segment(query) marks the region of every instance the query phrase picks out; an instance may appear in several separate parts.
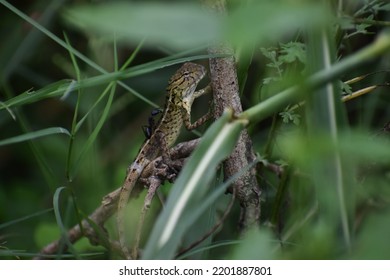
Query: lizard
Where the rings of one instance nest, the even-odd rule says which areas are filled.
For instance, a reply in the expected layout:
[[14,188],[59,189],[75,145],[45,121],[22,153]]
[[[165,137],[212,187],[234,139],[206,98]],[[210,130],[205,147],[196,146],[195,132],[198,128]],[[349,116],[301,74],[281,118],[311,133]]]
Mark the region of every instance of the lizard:
[[159,109],[153,109],[149,118],[148,119],[148,125],[144,125],[142,128],[145,136],[146,138],[150,138],[151,135],[153,130],[154,130],[156,126],[155,117],[156,116],[161,113],[162,113],[162,110],[158,108]]
[[190,62],[186,62],[180,67],[170,79],[168,83],[165,106],[160,119],[158,123],[153,127],[144,143],[141,147],[133,163],[129,166],[125,180],[121,188],[118,204],[117,215],[117,227],[119,238],[120,249],[127,259],[131,259],[131,257],[125,243],[125,231],[124,227],[125,209],[132,190],[142,173],[149,163],[159,156],[167,152],[169,147],[173,145],[177,138],[183,123],[188,130],[192,130],[207,121],[211,115],[210,111],[205,115],[195,122],[191,123],[190,113],[192,104],[195,99],[209,91],[212,87],[208,86],[204,88],[196,91],[196,87],[206,74],[206,69],[204,66]]

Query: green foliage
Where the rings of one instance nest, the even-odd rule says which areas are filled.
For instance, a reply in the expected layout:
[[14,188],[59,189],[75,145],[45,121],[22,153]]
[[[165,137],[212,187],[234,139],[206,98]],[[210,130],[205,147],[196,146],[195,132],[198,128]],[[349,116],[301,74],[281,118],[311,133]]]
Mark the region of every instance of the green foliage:
[[291,122],[296,125],[299,125],[300,123],[301,115],[295,113],[293,109],[287,109],[286,111],[279,113],[282,118],[283,123],[287,123]]
[[[261,91],[262,98],[265,99],[273,95],[283,89],[297,83],[297,81],[302,79],[306,65],[306,47],[303,43],[297,42],[289,42],[287,43],[279,43],[279,47],[260,48],[260,50],[269,63],[266,64],[267,68],[267,75],[263,80],[263,84]],[[292,121],[294,124],[298,124],[300,117],[298,113],[291,113],[295,109],[291,107],[291,110],[280,113],[285,123]]]
[[330,19],[330,14],[323,10],[317,1],[275,1],[259,0],[257,1],[252,1],[232,11],[224,30],[230,40],[238,44],[261,44],[271,40],[277,40],[287,34],[291,34],[300,28],[304,28],[309,24],[313,27],[318,28]]
[[241,260],[244,259],[258,260],[267,259],[276,259],[276,247],[277,241],[272,239],[274,238],[272,234],[269,229],[261,230],[254,228],[247,232],[243,239],[240,243],[233,251],[231,255],[231,259]]
[[60,235],[60,231],[57,225],[58,224],[51,223],[53,224],[46,223],[43,223],[39,224],[35,231],[34,238],[36,240],[34,240],[38,247],[42,247],[46,246],[48,242],[51,242],[57,240],[59,235]]
[[219,22],[215,16],[204,12],[199,6],[192,3],[177,3],[173,5],[164,2],[146,3],[116,2],[96,5],[77,6],[67,9],[64,14],[66,21],[84,30],[88,30],[103,35],[106,39],[111,40],[116,39],[120,41],[137,42],[145,39],[146,45],[153,46],[157,45],[168,48],[183,49],[193,48],[216,39],[219,35]]
[[[109,239],[116,240],[115,222],[107,221],[103,229],[92,223],[98,234],[100,246],[91,246],[85,238],[73,245],[66,232],[99,206],[103,196],[120,186],[128,166],[143,140],[141,126],[146,124],[151,107],[163,106],[166,83],[177,65],[191,59],[207,64],[206,45],[227,39],[239,51],[238,62],[240,89],[246,111],[234,118],[228,113],[208,128],[201,143],[170,190],[165,185],[159,189],[167,196],[163,207],[156,199],[147,218],[150,229],[143,236],[144,259],[175,258],[184,239],[200,239],[219,218],[226,208],[227,197],[223,194],[229,182],[221,183],[218,175],[220,162],[228,156],[241,130],[248,123],[256,151],[260,157],[258,180],[262,190],[261,226],[252,228],[241,239],[236,231],[239,208],[235,206],[220,230],[181,258],[242,259],[388,259],[390,250],[387,242],[390,198],[389,183],[389,130],[381,128],[390,120],[387,71],[390,35],[381,32],[388,23],[390,3],[378,0],[344,1],[340,11],[326,5],[327,1],[228,1],[230,9],[227,18],[203,11],[198,1],[129,1],[125,2],[107,1],[97,4],[92,1],[55,1],[49,6],[40,1],[12,5],[4,0],[0,0],[5,26],[13,26],[12,36],[3,39],[0,48],[0,222],[0,257],[33,259],[48,242],[61,239],[61,248],[68,247],[67,252],[55,252],[54,258],[118,258],[107,248]],[[341,96],[372,85],[381,85],[371,94],[343,104]],[[194,117],[203,113],[209,101],[201,100],[194,107]],[[131,214],[139,213],[141,205],[132,200],[129,205]],[[36,20],[34,14],[42,15],[43,20]],[[353,85],[343,82],[356,78]],[[184,134],[183,139],[191,138],[193,134]]]

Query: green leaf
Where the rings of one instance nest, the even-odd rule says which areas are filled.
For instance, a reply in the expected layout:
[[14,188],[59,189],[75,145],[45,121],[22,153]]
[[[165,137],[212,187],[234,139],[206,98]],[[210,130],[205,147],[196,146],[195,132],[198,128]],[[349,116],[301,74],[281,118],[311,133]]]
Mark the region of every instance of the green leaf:
[[300,123],[300,118],[301,116],[299,114],[295,113],[292,111],[285,111],[278,114],[282,117],[283,122],[287,124],[288,123],[292,122],[296,125],[299,125]]
[[339,81],[340,88],[342,92],[349,95],[350,94],[352,94],[352,87],[348,84],[345,83],[341,81]]
[[[331,226],[337,227],[341,226],[343,231],[344,245],[347,247],[351,246],[351,222],[354,206],[354,200],[351,196],[352,190],[347,189],[348,183],[348,168],[342,160],[342,157],[338,149],[331,149],[326,157],[318,157],[313,163],[309,172],[316,179],[315,184],[318,195],[322,219]],[[317,135],[321,135],[329,140],[334,146],[338,146],[340,131],[348,131],[345,115],[345,110],[340,99],[341,94],[340,88],[336,82],[330,82],[315,91],[317,92],[307,98],[305,109],[306,109],[308,132],[307,136],[310,140]],[[322,32],[310,31],[308,35],[308,62],[307,67],[309,72],[316,72],[323,69],[330,69],[332,65],[336,60],[335,42],[331,34],[332,26],[322,29]],[[323,0],[324,5],[324,9],[328,9],[328,4]],[[339,223],[334,223],[335,219]]]
[[180,49],[192,48],[215,40],[219,35],[219,25],[217,16],[206,12],[197,5],[190,3],[175,3],[174,5],[166,3],[150,2],[140,2],[136,3],[122,2],[106,2],[108,3],[97,5],[78,5],[64,11],[64,18],[71,24],[89,33],[94,32],[106,36],[110,41],[115,37],[120,41],[126,41],[135,44],[146,38],[145,45],[165,47]]
[[245,122],[238,120],[232,121],[232,112],[228,111],[219,119],[211,125],[203,137],[200,143],[191,156],[173,187],[168,199],[166,206],[156,222],[143,254],[144,259],[172,259],[183,235],[189,227],[187,221],[197,219],[193,215],[194,209],[198,209],[205,199],[209,186],[210,181],[213,179],[216,169],[219,163],[230,154],[243,127]]
[[282,61],[286,63],[291,63],[297,61],[298,61],[304,64],[306,63],[306,46],[303,44],[299,42],[289,42],[289,43],[281,45],[281,50],[280,52],[281,54],[279,58]]
[[376,4],[371,8],[375,11],[390,11],[390,4],[388,4],[382,3],[385,1],[380,1],[380,2]]
[[31,140],[42,137],[49,136],[47,135],[64,134],[70,136],[70,135],[69,131],[64,128],[60,127],[51,127],[53,128],[48,128],[32,132],[26,133],[22,135],[17,136],[6,139],[0,141],[0,146],[8,145]]
[[305,30],[309,26],[312,28],[318,28],[327,22],[331,18],[327,12],[318,3],[318,1],[290,1],[286,0],[280,1],[258,0],[251,1],[246,5],[241,5],[238,9],[231,11],[224,31],[231,41],[241,44],[248,44],[249,46],[257,43],[260,44],[270,40],[276,40],[287,34],[290,35],[301,29]]
[[[358,33],[365,34],[369,34],[373,32],[368,32],[367,29],[368,28],[372,26],[372,24],[365,23],[361,23],[361,24],[356,25],[356,32]],[[371,20],[373,19],[373,15],[371,15],[367,17],[367,20]]]
[[290,104],[301,100],[303,93],[312,93],[311,90],[315,89],[327,83],[340,78],[342,74],[346,73],[374,58],[388,52],[390,45],[390,32],[384,30],[372,44],[332,65],[328,68],[318,71],[310,77],[307,78],[303,86],[301,85],[296,85],[278,93],[241,113],[240,116],[247,119],[251,122],[257,122],[262,120],[280,110]]
[[297,164],[299,168],[307,169],[312,165],[320,158],[327,158],[336,149],[342,153],[343,160],[352,163],[366,165],[370,162],[374,162],[378,164],[386,164],[390,163],[390,149],[387,148],[389,144],[387,140],[380,137],[377,137],[373,139],[369,132],[364,133],[351,131],[352,132],[340,134],[338,143],[336,146],[331,140],[330,135],[325,136],[320,134],[312,135],[309,140],[305,134],[296,132],[288,134],[280,138],[280,142],[281,150],[291,163]]

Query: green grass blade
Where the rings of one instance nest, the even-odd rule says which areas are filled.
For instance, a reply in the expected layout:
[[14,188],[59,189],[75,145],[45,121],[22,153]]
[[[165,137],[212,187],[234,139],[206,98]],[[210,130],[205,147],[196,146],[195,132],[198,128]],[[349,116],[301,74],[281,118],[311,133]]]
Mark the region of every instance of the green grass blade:
[[13,220],[12,221],[1,224],[0,225],[0,229],[2,229],[13,225],[26,220],[39,216],[43,215],[49,212],[53,211],[53,208],[49,208],[51,209],[47,209],[33,213],[23,217]]
[[73,245],[69,239],[67,232],[67,230],[64,225],[61,213],[60,200],[60,196],[62,192],[63,191],[68,189],[65,187],[60,187],[56,189],[56,190],[53,197],[53,204],[54,212],[57,224],[61,232],[63,242],[65,242],[65,244],[75,257],[79,259],[80,257],[77,252]]
[[[31,29],[26,36],[23,36],[23,40],[16,45],[12,52],[11,56],[7,60],[5,67],[0,71],[2,79],[6,80],[19,67],[26,61],[31,58],[35,54],[32,50],[36,49],[42,37],[40,33],[37,29]],[[40,10],[40,14],[39,21],[42,26],[50,24],[56,16],[59,10],[63,5],[66,0],[60,0],[56,1],[52,1],[48,3],[45,6],[43,10]],[[3,5],[10,9],[14,7],[5,1],[0,1]],[[8,39],[7,42],[2,42],[8,45]],[[8,29],[8,32],[12,32],[12,30]],[[15,32],[16,34],[19,32]]]
[[70,174],[70,178],[72,178],[78,170],[81,163],[84,159],[86,157],[87,153],[95,142],[100,131],[107,119],[108,118],[111,106],[114,96],[116,88],[116,84],[112,84],[114,85],[109,86],[111,90],[110,94],[109,94],[107,102],[100,118],[94,129],[85,144],[77,159],[76,158],[75,163]]
[[[224,55],[196,55],[194,56],[179,58],[166,58],[162,60],[157,60],[139,65],[131,67],[125,70],[121,70],[84,79],[83,81],[77,82],[67,79],[61,80],[51,84],[39,90],[35,91],[30,90],[23,93],[0,104],[0,110],[17,106],[19,106],[35,102],[49,98],[57,97],[70,92],[70,90],[78,90],[83,88],[87,88],[109,83],[113,81],[130,78],[145,74],[170,66],[194,60],[207,59],[211,57],[221,57]],[[137,97],[155,107],[159,107],[156,104],[151,102],[143,96],[138,93]],[[125,85],[126,90],[133,94],[136,92]],[[117,83],[121,86],[121,81]]]
[[[30,257],[28,258],[40,257],[46,259],[51,259],[58,258],[58,256],[56,255],[43,254],[31,253],[27,253],[23,251],[17,250],[4,250],[0,249],[0,256],[7,257],[13,257],[11,256],[20,257]],[[84,253],[79,256],[87,259],[90,257],[97,257],[103,255],[103,253]],[[61,254],[61,259],[74,259],[74,255],[72,254]]]
[[225,240],[223,241],[215,242],[210,245],[206,246],[203,246],[199,248],[196,248],[182,255],[178,258],[177,257],[178,260],[187,258],[198,253],[211,250],[217,248],[227,246],[238,245],[242,243],[242,241],[238,240]]
[[16,116],[11,109],[9,109],[7,105],[4,103],[0,101],[0,105],[4,107],[2,108],[5,108],[14,121],[16,120]]
[[[77,122],[78,116],[81,97],[81,96],[80,88],[77,93],[77,99],[76,103],[72,120],[71,135],[68,148],[67,154],[66,175],[67,178],[71,178],[69,173],[73,151],[74,146],[75,136],[77,132]],[[77,62],[77,60],[73,53],[74,52],[69,51],[69,53],[74,69],[77,79],[79,83],[81,79],[81,72]],[[65,40],[69,47],[69,50],[71,46],[68,38],[66,34],[64,34]],[[67,96],[68,95],[64,94],[63,98]]]
[[51,127],[53,128],[48,128],[32,132],[27,133],[17,136],[6,139],[0,141],[0,146],[8,145],[36,139],[42,137],[58,134],[65,134],[69,136],[71,136],[70,135],[69,131],[64,128],[60,127]]
[[192,154],[190,159],[180,174],[171,192],[164,210],[156,222],[150,237],[144,251],[143,258],[148,259],[169,259],[173,258],[182,236],[188,228],[186,221],[191,215],[194,210],[203,202],[207,193],[210,182],[214,176],[218,164],[231,153],[240,132],[245,125],[241,120],[231,121],[231,112],[226,112],[223,116],[211,125],[203,137],[201,142]]
[[[339,142],[339,130],[347,130],[345,115],[340,98],[341,95],[340,88],[335,81],[333,81],[316,90],[315,94],[308,95],[306,105],[308,133],[309,138],[316,135],[323,135],[329,139],[335,148],[330,151],[324,156],[317,158],[310,169],[316,179],[315,183],[321,210],[320,213],[322,217],[328,225],[339,226],[332,221],[340,219],[344,237],[344,243],[348,248],[351,244],[349,217],[352,213],[353,207],[348,210],[346,200],[346,193],[350,194],[350,201],[353,202],[352,192],[348,192],[346,182],[346,171],[343,165],[340,152],[337,147]],[[321,32],[310,32],[308,37],[309,41],[308,46],[308,69],[312,72],[316,72],[322,69],[329,71],[336,58],[335,47],[330,35],[331,26]],[[312,142],[309,146],[317,144]],[[324,3],[325,9],[328,5]]]
[[[68,50],[81,60],[86,63],[94,69],[104,74],[96,79],[88,80],[86,82],[83,86],[90,86],[99,85],[117,80],[124,79],[127,77],[131,77],[133,75],[126,74],[121,71],[114,73],[110,73],[84,55],[80,52],[69,45],[36,21],[19,10],[5,0],[0,0],[1,5],[2,4],[21,18],[36,28],[59,45]],[[188,60],[197,59],[208,58],[211,56],[195,56],[192,58],[184,58],[176,60],[178,58],[203,50],[205,46],[194,48],[191,45],[192,49],[188,48],[187,50],[149,63],[145,63],[142,67],[151,68],[149,72],[148,70],[139,73],[135,75],[143,74],[171,65],[184,62]],[[153,102],[152,102],[124,83],[119,80],[118,85],[145,102],[154,107],[159,107]],[[21,98],[12,99],[11,105],[9,102],[4,103],[8,106],[13,106],[19,104],[26,104],[21,101],[26,101],[24,94]],[[64,90],[62,87],[62,91],[50,91],[49,95],[45,94],[41,97],[45,98],[57,96],[63,94]],[[6,108],[0,104],[0,110]],[[143,36],[140,41],[144,41],[144,34]],[[81,86],[79,85],[74,89],[77,89]],[[35,101],[27,98],[31,102]],[[126,72],[131,72],[134,70],[130,70]],[[169,61],[173,61],[173,63],[169,63]],[[68,84],[64,86],[70,86]]]
[[[74,80],[72,84],[72,80],[68,79],[63,79],[51,84],[36,91],[31,89],[24,92],[8,100],[3,102],[5,104],[0,104],[0,110],[7,108],[14,107],[36,102],[44,99],[49,98],[57,97],[62,95],[66,92],[69,92],[68,88],[69,89],[74,82]],[[77,86],[74,86],[73,89],[77,89]]]

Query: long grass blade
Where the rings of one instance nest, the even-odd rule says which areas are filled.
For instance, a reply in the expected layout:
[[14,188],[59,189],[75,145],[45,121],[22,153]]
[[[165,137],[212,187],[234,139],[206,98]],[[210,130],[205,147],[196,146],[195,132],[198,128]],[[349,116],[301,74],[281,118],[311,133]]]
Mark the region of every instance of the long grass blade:
[[27,141],[51,135],[62,134],[70,135],[69,131],[64,128],[60,127],[51,127],[53,128],[48,128],[31,132],[30,132],[17,136],[6,139],[0,141],[0,146],[8,145]]
[[116,86],[112,84],[110,93],[107,102],[100,118],[98,122],[93,130],[91,134],[88,138],[83,148],[75,162],[71,172],[70,173],[70,179],[74,176],[77,171],[78,170],[81,163],[84,159],[87,153],[95,142],[100,131],[109,115],[110,110],[112,102],[114,97]]
[[75,257],[79,259],[80,257],[77,252],[73,245],[69,239],[67,232],[67,231],[63,222],[61,211],[60,202],[60,197],[62,192],[67,190],[66,187],[60,187],[56,189],[56,190],[53,197],[53,204],[54,212],[57,224],[61,232],[62,237],[62,241],[66,244],[67,248],[73,253],[74,257]]
[[53,211],[53,208],[49,208],[51,209],[47,209],[33,213],[17,219],[4,223],[0,224],[0,229],[2,229],[13,225],[26,220],[36,217],[40,216]]
[[[321,216],[327,224],[331,225],[339,216],[343,232],[345,246],[349,247],[351,243],[349,217],[351,213],[347,206],[346,197],[347,189],[345,175],[346,171],[344,168],[340,152],[337,147],[339,142],[339,133],[340,129],[347,130],[345,115],[340,98],[341,94],[341,90],[335,82],[329,82],[317,90],[315,94],[308,97],[308,106],[306,107],[308,128],[308,136],[323,135],[329,138],[335,148],[327,153],[325,159],[324,157],[313,159],[314,164],[311,169],[313,176],[317,179],[315,183],[321,210]],[[323,69],[328,72],[335,60],[336,54],[334,48],[334,44],[329,34],[331,26],[329,29],[324,29],[321,33],[315,32],[309,33],[308,62],[308,68],[314,72]],[[327,5],[324,0],[324,6],[327,7]],[[354,198],[350,196],[350,202]],[[337,201],[338,207],[334,206]]]

